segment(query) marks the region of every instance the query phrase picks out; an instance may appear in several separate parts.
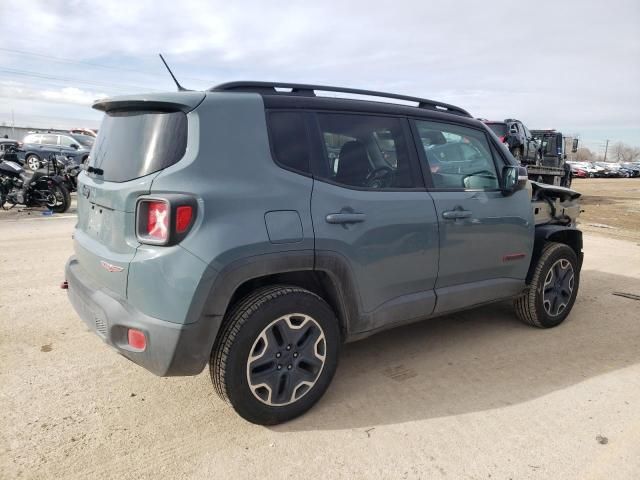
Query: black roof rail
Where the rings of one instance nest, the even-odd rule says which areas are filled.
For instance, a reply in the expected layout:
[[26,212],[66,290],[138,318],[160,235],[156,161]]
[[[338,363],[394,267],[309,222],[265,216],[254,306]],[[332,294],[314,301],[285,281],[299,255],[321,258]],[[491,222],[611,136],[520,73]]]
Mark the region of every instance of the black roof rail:
[[[352,94],[376,97],[393,99],[418,103],[418,107],[421,108],[472,117],[467,111],[459,107],[445,103],[422,98],[390,93],[350,88],[319,85],[288,83],[271,82],[249,81],[235,81],[221,84],[211,88],[207,91],[221,92],[219,91],[234,91],[253,92],[263,94],[272,94],[310,96],[316,96],[315,91],[319,91]],[[282,92],[277,90],[278,88],[291,90]]]

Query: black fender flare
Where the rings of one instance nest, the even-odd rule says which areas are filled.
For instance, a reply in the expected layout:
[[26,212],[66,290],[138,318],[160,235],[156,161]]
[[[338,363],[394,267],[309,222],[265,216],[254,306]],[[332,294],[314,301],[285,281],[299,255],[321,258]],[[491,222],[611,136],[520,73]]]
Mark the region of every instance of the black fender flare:
[[211,287],[211,291],[205,304],[205,312],[209,315],[224,315],[226,312],[233,295],[240,286],[248,281],[269,275],[297,271],[313,271],[314,261],[314,250],[301,250],[299,251],[291,251],[271,253],[246,257],[231,262],[219,271]]
[[271,253],[247,257],[233,261],[217,272],[206,299],[202,313],[203,316],[225,316],[236,291],[245,283],[268,276],[288,273],[307,272],[311,274],[325,274],[330,285],[323,285],[329,298],[335,309],[347,336],[353,319],[359,318],[360,310],[360,298],[347,260],[333,252],[324,252],[309,250],[300,250]]
[[527,283],[530,283],[537,261],[540,256],[546,242],[553,242],[564,243],[574,250],[578,258],[578,269],[581,269],[583,258],[583,242],[582,231],[574,227],[570,227],[561,225],[541,225],[535,227],[535,236],[531,262],[527,276]]

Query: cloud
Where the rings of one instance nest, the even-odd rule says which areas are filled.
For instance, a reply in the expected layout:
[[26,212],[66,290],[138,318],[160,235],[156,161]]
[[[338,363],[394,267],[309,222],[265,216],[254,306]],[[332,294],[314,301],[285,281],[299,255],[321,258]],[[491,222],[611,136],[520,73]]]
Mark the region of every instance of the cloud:
[[[45,59],[32,63],[28,71],[40,71],[43,65],[57,76],[80,79],[86,83],[58,80],[57,101],[85,98],[78,92],[62,93],[63,88],[103,90],[108,95],[152,89],[174,89],[173,84],[155,55],[164,51],[178,78],[188,87],[203,89],[220,82],[238,79],[259,79],[333,84],[406,93],[458,104],[478,116],[495,118],[518,117],[533,127],[552,126],[563,129],[636,128],[640,145],[640,36],[640,4],[635,0],[590,1],[570,0],[561,2],[545,0],[531,4],[501,1],[490,4],[469,0],[450,2],[396,0],[390,4],[365,1],[286,2],[182,0],[179,5],[172,1],[15,1],[0,2],[0,29],[3,33],[3,48],[28,51],[119,67],[123,70],[50,62]],[[26,69],[26,57],[0,50],[0,78],[4,77],[1,66]],[[34,89],[51,90],[51,81],[24,78]],[[24,36],[23,25],[38,25]]]
[[74,87],[65,87],[58,89],[36,89],[13,82],[0,82],[0,97],[16,99],[42,101],[65,104],[72,104],[90,106],[95,100],[106,96],[106,94],[87,91]]

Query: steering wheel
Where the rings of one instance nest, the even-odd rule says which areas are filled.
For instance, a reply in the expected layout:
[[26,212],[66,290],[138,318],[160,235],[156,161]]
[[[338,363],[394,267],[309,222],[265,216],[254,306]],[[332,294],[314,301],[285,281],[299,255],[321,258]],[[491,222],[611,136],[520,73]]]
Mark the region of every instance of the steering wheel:
[[391,182],[393,177],[393,169],[387,166],[382,166],[375,169],[368,174],[365,181],[367,187],[372,188],[386,188],[391,186]]

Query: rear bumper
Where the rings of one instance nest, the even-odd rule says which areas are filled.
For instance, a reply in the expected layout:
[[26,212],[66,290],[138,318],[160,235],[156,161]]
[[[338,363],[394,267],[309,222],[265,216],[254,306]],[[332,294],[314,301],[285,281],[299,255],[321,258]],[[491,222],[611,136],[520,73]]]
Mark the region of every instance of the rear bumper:
[[[73,255],[66,264],[65,273],[68,284],[68,297],[77,313],[89,328],[107,343],[128,359],[159,376],[174,376],[195,375],[201,372],[209,359],[210,353],[222,319],[220,316],[201,316],[198,321],[187,324],[178,324],[154,318],[144,314],[134,308],[113,292],[96,284],[84,271]],[[144,332],[146,339],[146,347],[144,351],[138,351],[128,345],[127,336],[129,327]]]

